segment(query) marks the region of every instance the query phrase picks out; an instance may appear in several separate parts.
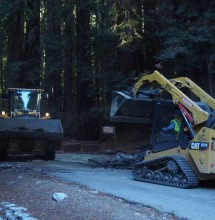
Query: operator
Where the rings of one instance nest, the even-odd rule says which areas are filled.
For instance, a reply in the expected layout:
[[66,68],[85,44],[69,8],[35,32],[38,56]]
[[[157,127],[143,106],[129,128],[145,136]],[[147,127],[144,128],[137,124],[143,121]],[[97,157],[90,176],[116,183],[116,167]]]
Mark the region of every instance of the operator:
[[162,128],[162,134],[163,132],[162,136],[168,133],[170,133],[175,136],[172,136],[172,139],[177,139],[179,135],[181,127],[182,119],[182,115],[180,111],[181,110],[176,110],[174,113],[174,119],[171,120],[170,123],[167,127]]

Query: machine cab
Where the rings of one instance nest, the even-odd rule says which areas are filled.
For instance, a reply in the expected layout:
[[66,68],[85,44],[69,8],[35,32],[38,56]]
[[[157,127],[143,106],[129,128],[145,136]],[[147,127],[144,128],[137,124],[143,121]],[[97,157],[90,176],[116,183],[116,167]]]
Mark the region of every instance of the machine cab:
[[8,89],[9,95],[9,112],[11,117],[27,116],[28,115],[36,117],[40,117],[40,110],[41,94],[41,90],[37,90],[21,89]]
[[2,116],[4,115],[8,117],[14,118],[21,117],[31,117],[40,118],[44,116],[41,113],[41,107],[42,109],[41,103],[42,97],[44,100],[44,94],[43,94],[41,89],[32,89],[12,88],[8,88],[6,93],[4,94],[2,102]]

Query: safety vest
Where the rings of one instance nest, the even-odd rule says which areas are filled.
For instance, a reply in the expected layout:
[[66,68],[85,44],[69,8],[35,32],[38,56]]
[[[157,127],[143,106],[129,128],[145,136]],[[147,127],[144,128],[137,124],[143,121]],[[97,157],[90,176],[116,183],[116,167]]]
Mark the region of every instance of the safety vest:
[[180,120],[174,119],[172,121],[174,124],[174,131],[178,134],[180,132],[181,122]]

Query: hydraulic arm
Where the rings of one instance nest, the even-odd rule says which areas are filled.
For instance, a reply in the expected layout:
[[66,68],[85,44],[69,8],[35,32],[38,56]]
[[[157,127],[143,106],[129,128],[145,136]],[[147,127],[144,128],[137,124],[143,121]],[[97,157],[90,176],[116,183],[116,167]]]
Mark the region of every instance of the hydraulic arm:
[[182,92],[177,86],[179,83],[180,87],[186,87],[190,88],[199,98],[200,96],[200,100],[207,101],[208,105],[215,109],[215,103],[214,99],[207,94],[196,85],[196,84],[192,83],[192,81],[187,78],[180,78],[169,80],[167,79],[161,74],[157,71],[154,71],[152,74],[146,75],[141,78],[134,86],[134,96],[136,96],[141,86],[147,83],[151,83],[151,82],[155,81],[172,96],[172,100],[175,105],[179,103],[182,105],[192,113],[193,119],[195,125],[200,124],[206,121],[207,121],[208,117],[209,114],[198,106],[198,105]]

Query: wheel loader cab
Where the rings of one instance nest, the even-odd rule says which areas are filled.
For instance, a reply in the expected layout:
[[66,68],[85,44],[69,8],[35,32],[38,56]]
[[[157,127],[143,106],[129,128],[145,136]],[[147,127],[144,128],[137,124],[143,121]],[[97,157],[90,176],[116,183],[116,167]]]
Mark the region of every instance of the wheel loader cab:
[[41,90],[25,90],[21,89],[15,90],[12,89],[8,91],[9,93],[9,113],[11,117],[24,117],[22,116],[40,117],[40,112],[41,94]]
[[20,118],[18,117],[24,118],[28,117],[33,118],[40,118],[44,117],[48,118],[50,114],[46,111],[46,107],[48,99],[48,95],[42,91],[44,90],[39,89],[27,89],[13,88],[9,88],[6,93],[5,92],[2,96],[2,112],[1,117]]

